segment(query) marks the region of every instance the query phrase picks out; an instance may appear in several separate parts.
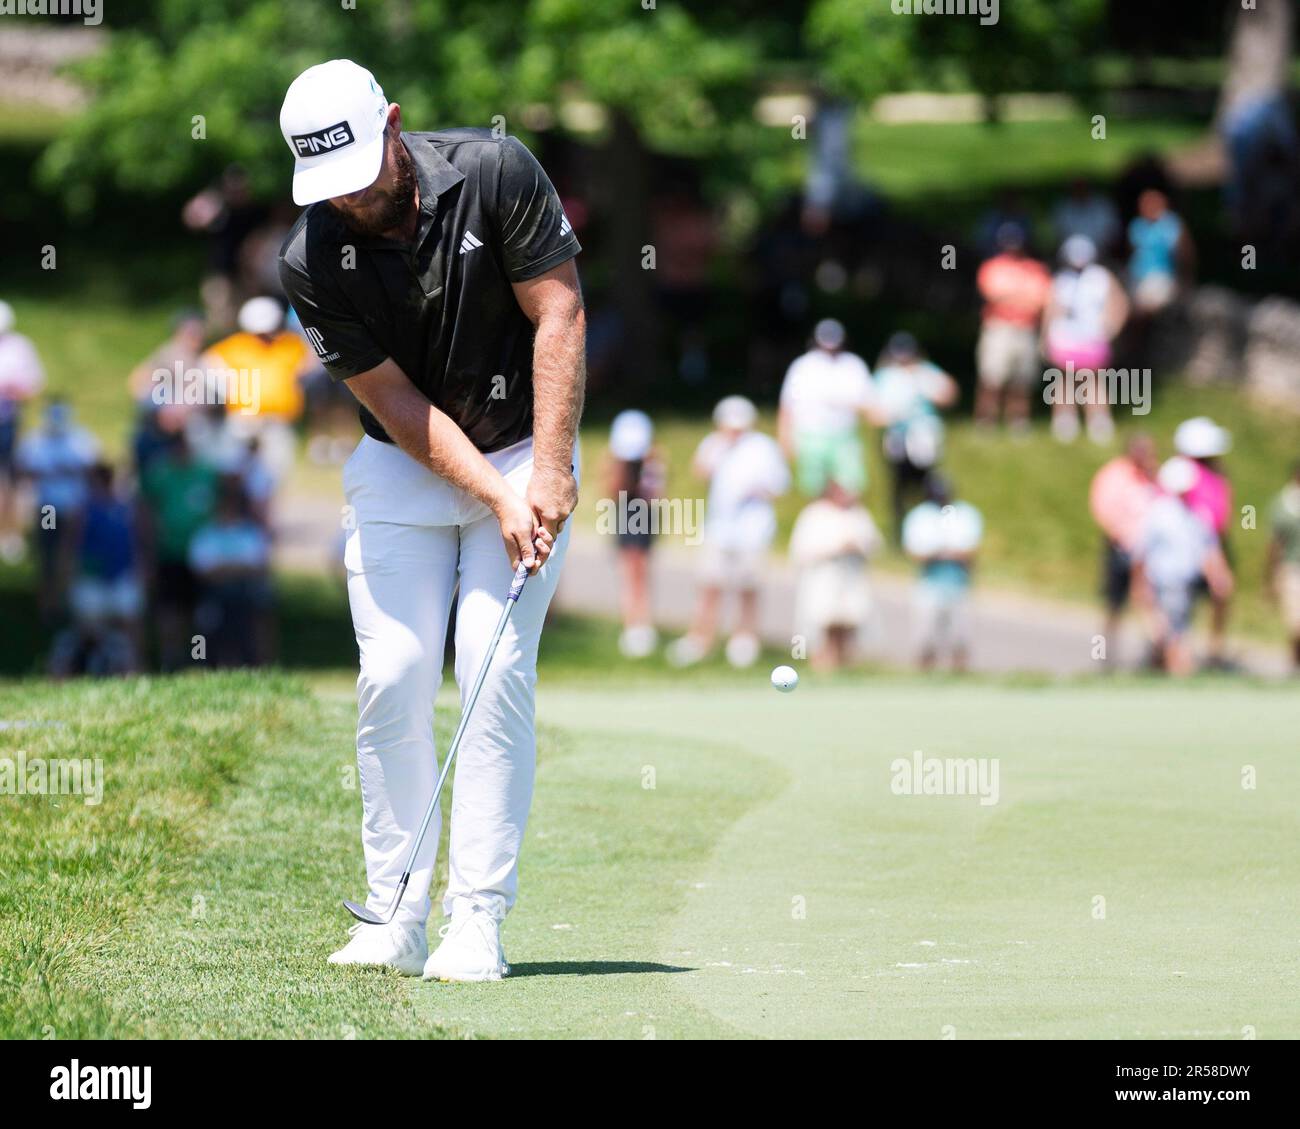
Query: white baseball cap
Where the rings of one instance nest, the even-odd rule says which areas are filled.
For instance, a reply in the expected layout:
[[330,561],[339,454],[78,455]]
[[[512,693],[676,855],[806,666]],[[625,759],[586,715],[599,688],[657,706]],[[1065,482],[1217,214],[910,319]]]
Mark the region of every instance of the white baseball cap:
[[845,328],[837,319],[827,318],[819,321],[815,326],[813,335],[815,344],[822,349],[833,350],[842,347],[846,338]]
[[347,59],[336,59],[308,68],[294,80],[287,91],[280,113],[280,128],[295,159],[292,193],[295,204],[304,205],[360,191],[375,181],[381,169],[388,104],[383,92],[371,72]]
[[255,297],[243,303],[238,312],[237,319],[238,326],[243,332],[253,334],[271,334],[281,329],[284,323],[284,312],[279,302],[269,297]]
[[1157,476],[1157,482],[1162,489],[1171,495],[1180,496],[1191,490],[1196,484],[1198,477],[1196,464],[1188,457],[1176,455],[1166,461],[1161,467]]
[[641,410],[629,409],[618,413],[612,422],[610,438],[610,450],[615,458],[626,461],[633,461],[645,458],[651,448],[653,437],[653,425],[649,416]]
[[1174,447],[1179,454],[1195,459],[1216,457],[1227,453],[1231,448],[1231,434],[1207,417],[1194,417],[1180,423],[1174,434]]
[[722,399],[715,407],[713,414],[713,422],[717,427],[744,430],[751,428],[757,419],[757,411],[754,404],[748,398],[738,395],[732,395]]
[[1097,248],[1095,242],[1085,235],[1075,234],[1066,239],[1061,248],[1060,255],[1062,260],[1069,266],[1080,271],[1095,262],[1097,258]]
[[12,307],[6,302],[0,300],[0,334],[9,332],[13,327],[15,319]]

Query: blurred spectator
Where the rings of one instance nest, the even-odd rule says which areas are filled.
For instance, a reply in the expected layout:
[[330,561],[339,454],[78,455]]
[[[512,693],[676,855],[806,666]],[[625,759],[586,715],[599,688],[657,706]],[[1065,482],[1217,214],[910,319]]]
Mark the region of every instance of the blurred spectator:
[[777,431],[783,452],[796,463],[800,491],[814,498],[822,493],[828,480],[833,479],[854,494],[861,494],[867,485],[864,453],[858,430],[859,419],[870,420],[873,404],[873,390],[869,368],[860,356],[846,351],[844,326],[834,319],[822,319],[814,328],[813,347],[790,365],[781,389]]
[[1291,650],[1292,661],[1296,671],[1300,673],[1300,462],[1293,467],[1292,477],[1274,501],[1270,515],[1272,533],[1268,558],[1268,588],[1278,602]]
[[1050,362],[1067,376],[1066,388],[1072,394],[1059,396],[1052,405],[1052,433],[1061,442],[1072,442],[1079,432],[1077,402],[1084,403],[1089,436],[1094,442],[1105,443],[1113,437],[1114,428],[1105,394],[1098,381],[1096,370],[1110,366],[1113,342],[1128,318],[1129,304],[1122,286],[1111,272],[1096,261],[1097,246],[1088,238],[1074,235],[1061,248],[1062,267],[1054,277],[1044,321],[1044,350]]
[[984,303],[981,332],[977,348],[977,362],[979,381],[976,405],[976,421],[989,426],[997,423],[1000,408],[1009,427],[1023,432],[1029,424],[1029,388],[1039,380],[1039,327],[1052,283],[1047,267],[1025,254],[1025,235],[1015,224],[1004,224],[997,234],[998,253],[981,265],[976,282]]
[[980,217],[975,234],[976,247],[981,258],[991,257],[1002,250],[1002,242],[1006,228],[1015,228],[1019,234],[1019,245],[1023,248],[1029,248],[1033,242],[1034,222],[1019,193],[1013,189],[1003,189],[999,194],[996,204]]
[[1296,180],[1297,136],[1287,96],[1283,93],[1270,93],[1242,98],[1227,112],[1221,126],[1229,158],[1230,172],[1225,185],[1225,195],[1235,232],[1241,239],[1252,240],[1261,236],[1270,242],[1290,234],[1295,222],[1294,200]]
[[174,672],[184,664],[190,652],[190,638],[198,592],[196,578],[188,560],[192,537],[208,523],[215,507],[218,478],[215,468],[195,456],[183,431],[171,436],[167,450],[153,461],[141,479],[140,512],[146,563],[152,595],[161,669]]
[[183,428],[192,415],[201,410],[201,405],[176,401],[178,370],[184,387],[185,374],[199,372],[206,331],[202,314],[195,310],[184,310],[175,316],[169,337],[131,371],[128,388],[137,407],[136,429],[132,441],[136,472],[143,472],[153,457],[167,446],[168,436]]
[[69,604],[73,623],[55,639],[51,659],[51,673],[60,678],[77,672],[99,675],[134,673],[140,669],[140,622],[143,600],[133,507],[115,493],[113,467],[101,462],[90,468],[88,498],[66,543],[68,550],[67,568],[72,576]]
[[1147,189],[1138,198],[1138,215],[1129,223],[1128,236],[1131,252],[1128,264],[1128,273],[1135,312],[1141,315],[1155,314],[1169,305],[1178,293],[1180,281],[1188,276],[1194,259],[1194,249],[1186,226],[1170,207],[1168,197],[1158,189]]
[[925,358],[916,339],[908,333],[896,333],[889,339],[874,378],[876,422],[883,427],[883,454],[892,471],[892,507],[895,539],[901,544],[903,518],[908,509],[924,496],[926,478],[941,460],[943,448],[943,426],[938,410],[954,405],[960,392],[956,380]]
[[1147,512],[1158,494],[1155,478],[1158,466],[1156,448],[1152,439],[1143,433],[1130,437],[1125,453],[1110,460],[1099,469],[1091,483],[1089,499],[1091,513],[1103,533],[1102,592],[1106,610],[1104,633],[1110,647],[1117,646],[1120,618],[1129,600],[1134,549],[1141,535]]
[[668,658],[674,665],[685,666],[702,660],[712,647],[723,590],[733,586],[739,595],[738,624],[726,647],[727,660],[735,667],[750,667],[761,652],[758,636],[758,593],[766,557],[776,531],[776,518],[772,501],[789,487],[789,473],[776,441],[754,430],[757,414],[753,403],[741,396],[729,396],[716,405],[713,417],[716,428],[699,445],[694,458],[694,473],[710,482],[703,536],[703,558],[698,605],[691,629],[668,649]]
[[750,354],[748,370],[760,388],[776,387],[787,365],[787,359],[802,341],[811,300],[809,286],[816,267],[817,241],[804,231],[800,223],[800,199],[793,196],[756,235],[749,274],[755,288],[754,303],[750,315]]
[[[1231,485],[1218,460],[1231,449],[1231,434],[1206,417],[1195,417],[1181,423],[1174,432],[1175,451],[1193,462],[1196,477],[1185,498],[1186,505],[1212,533],[1230,566],[1231,553],[1227,537],[1233,506]],[[1210,649],[1207,663],[1212,667],[1226,666],[1225,649],[1231,590],[1224,592],[1212,586],[1207,575],[1198,582],[1195,592],[1210,596],[1212,613]]]
[[1085,178],[1077,178],[1072,182],[1068,196],[1059,202],[1053,212],[1053,225],[1058,246],[1074,235],[1081,235],[1091,240],[1098,249],[1099,254],[1104,260],[1118,250],[1121,227],[1118,211],[1108,197],[1094,188]]
[[667,315],[674,336],[675,368],[681,378],[689,383],[699,383],[708,377],[707,335],[703,327],[710,313],[713,289],[710,285],[709,270],[719,243],[716,220],[712,213],[686,185],[675,182],[652,201],[651,223],[656,251],[655,279],[659,304]]
[[1140,155],[1125,168],[1115,185],[1114,196],[1120,212],[1121,223],[1126,224],[1138,214],[1138,202],[1143,192],[1149,189],[1155,189],[1168,196],[1172,190],[1172,182],[1161,157],[1155,153],[1148,152]]
[[914,602],[920,668],[930,670],[947,650],[954,670],[966,669],[970,645],[967,606],[973,566],[983,533],[983,520],[979,511],[969,503],[954,500],[950,487],[939,475],[931,475],[927,487],[928,498],[905,517],[902,542],[906,553],[921,566]]
[[1197,480],[1197,469],[1193,461],[1180,455],[1167,460],[1158,473],[1158,484],[1165,493],[1150,506],[1134,551],[1133,589],[1135,597],[1147,612],[1152,643],[1157,663],[1170,674],[1183,675],[1193,671],[1193,659],[1187,637],[1190,628],[1195,586],[1202,576],[1216,596],[1227,601],[1233,586],[1231,571],[1213,534],[1187,502]]
[[16,454],[22,404],[41,392],[45,381],[44,370],[34,345],[28,337],[14,330],[14,312],[8,303],[0,301],[0,558],[12,563],[21,559],[24,552],[23,538],[17,527],[17,477]]
[[270,578],[270,540],[268,534],[250,515],[242,482],[237,475],[225,475],[220,479],[216,508],[212,520],[196,531],[189,545],[188,564],[199,586],[194,624],[207,640],[207,661],[215,667],[261,666],[271,658],[273,629],[272,620],[273,602]]
[[237,274],[240,292],[246,295],[270,294],[283,296],[278,267],[279,251],[300,213],[300,209],[290,201],[284,200],[271,205],[266,219],[247,234],[238,249]]
[[809,641],[812,666],[818,670],[836,670],[850,663],[861,630],[866,625],[873,606],[867,570],[868,561],[880,547],[881,537],[867,510],[854,495],[831,479],[821,498],[805,506],[796,520],[790,541],[790,558],[799,571],[795,616],[795,629]]
[[244,444],[253,437],[259,438],[261,457],[278,483],[292,468],[296,444],[292,426],[302,413],[303,397],[300,380],[310,366],[312,354],[301,336],[284,328],[284,308],[275,298],[261,297],[248,300],[239,310],[240,332],[215,343],[204,357],[206,366],[251,376],[251,403],[241,403],[236,396],[227,397],[227,428],[230,436]]
[[223,172],[217,184],[200,191],[183,206],[181,220],[189,230],[205,234],[208,238],[208,261],[201,291],[208,322],[213,326],[228,329],[234,325],[236,311],[242,298],[239,285],[240,250],[247,236],[265,220],[268,209],[254,200],[249,179],[244,168],[232,163]]
[[66,571],[60,567],[65,553],[64,542],[86,503],[88,491],[87,473],[98,457],[99,445],[90,432],[76,424],[70,405],[60,397],[52,397],[47,406],[41,426],[23,437],[19,444],[16,457],[19,473],[33,482],[35,511],[34,535],[38,553],[38,604],[43,617],[49,622],[62,610],[66,591]]
[[653,444],[653,425],[649,416],[638,410],[625,410],[613,419],[604,470],[606,496],[616,504],[620,515],[627,514],[626,526],[620,519],[617,536],[622,623],[619,648],[624,657],[639,658],[652,654],[658,643],[658,635],[653,625],[649,581],[649,555],[654,535],[651,529],[649,503],[661,495],[665,485],[665,471],[662,457]]

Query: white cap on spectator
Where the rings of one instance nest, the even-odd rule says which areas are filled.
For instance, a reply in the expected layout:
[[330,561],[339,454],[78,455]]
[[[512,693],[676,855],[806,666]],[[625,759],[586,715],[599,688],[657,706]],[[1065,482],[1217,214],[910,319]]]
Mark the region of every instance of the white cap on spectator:
[[837,319],[827,318],[819,321],[814,328],[813,337],[815,344],[822,349],[831,350],[840,348],[844,343],[846,336],[845,328]]
[[1182,422],[1175,431],[1174,444],[1176,450],[1179,454],[1195,459],[1216,457],[1227,453],[1231,448],[1231,435],[1227,430],[1219,426],[1207,417],[1195,417]]
[[612,423],[610,438],[610,449],[615,458],[627,461],[644,459],[649,452],[653,437],[653,425],[651,419],[645,412],[637,410],[626,410],[617,414]]
[[241,307],[238,313],[238,325],[243,332],[254,334],[273,334],[283,326],[284,312],[279,302],[269,297],[258,297],[246,301]]
[[1068,238],[1062,246],[1060,254],[1063,261],[1069,266],[1077,270],[1081,270],[1095,262],[1097,257],[1097,248],[1093,240],[1083,235],[1076,234]]
[[753,426],[757,417],[757,408],[748,398],[739,395],[727,396],[717,404],[713,413],[713,421],[717,427],[741,430],[747,430]]
[[1167,460],[1161,467],[1158,473],[1157,480],[1160,487],[1171,495],[1180,496],[1192,489],[1196,482],[1198,476],[1196,464],[1188,457],[1177,455]]
[[15,320],[13,309],[7,302],[0,300],[0,334],[7,333],[13,328]]
[[382,163],[389,102],[371,72],[348,59],[334,59],[307,69],[295,79],[287,91],[280,113],[280,128],[295,159],[292,193],[295,204],[304,205],[366,189],[378,177]]

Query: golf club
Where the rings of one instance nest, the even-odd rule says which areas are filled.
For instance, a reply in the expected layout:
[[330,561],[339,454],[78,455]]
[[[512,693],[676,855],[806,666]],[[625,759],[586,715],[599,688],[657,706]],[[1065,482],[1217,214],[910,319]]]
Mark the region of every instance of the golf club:
[[480,691],[513,608],[523,590],[528,574],[528,566],[521,561],[516,571],[502,612],[482,664],[465,703],[457,730],[446,756],[431,799],[417,834],[393,899],[383,915],[377,915],[363,906],[348,900],[343,900],[343,905],[353,917],[366,924],[387,924],[392,921],[404,895],[420,848],[440,801],[440,795],[472,713]]

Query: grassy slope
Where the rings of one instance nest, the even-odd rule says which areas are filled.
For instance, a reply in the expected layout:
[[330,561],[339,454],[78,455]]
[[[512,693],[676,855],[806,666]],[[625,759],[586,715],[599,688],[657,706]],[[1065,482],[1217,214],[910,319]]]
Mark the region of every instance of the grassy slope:
[[[98,809],[67,800],[1,797],[6,829],[0,909],[0,1035],[38,1037],[47,1023],[60,1035],[410,1037],[549,1035],[633,1037],[784,1034],[935,1037],[950,1023],[960,1036],[1233,1037],[1250,1024],[1264,1037],[1300,1035],[1292,961],[1298,868],[1288,843],[1300,778],[1291,749],[1296,707],[1286,692],[1229,684],[1024,687],[889,679],[863,685],[809,679],[793,697],[774,695],[760,677],[577,679],[578,651],[543,667],[541,769],[524,862],[522,899],[505,932],[519,978],[497,986],[429,986],[370,970],[329,970],[321,963],[347,925],[336,897],[361,891],[356,792],[347,787],[353,712],[341,680],[322,678],[315,701],[293,679],[232,677],[46,689],[27,682],[0,689],[0,716],[66,721],[69,728],[0,732],[3,747],[104,757],[109,795]],[[1002,802],[892,796],[889,761],[919,748],[928,755],[1000,757]],[[1258,790],[1240,788],[1242,763],[1256,766]],[[1097,894],[1107,898],[1106,920],[1091,917]],[[582,646],[582,633],[570,627],[565,646]]]

